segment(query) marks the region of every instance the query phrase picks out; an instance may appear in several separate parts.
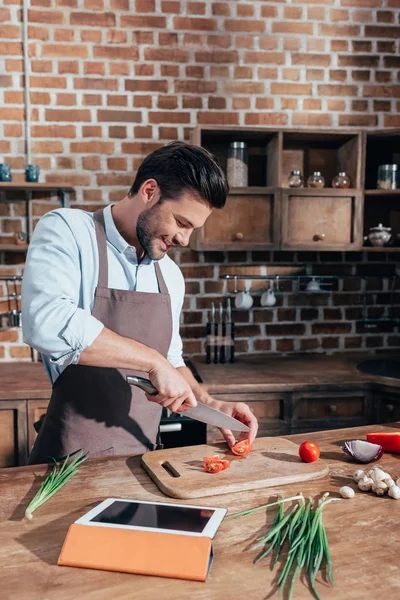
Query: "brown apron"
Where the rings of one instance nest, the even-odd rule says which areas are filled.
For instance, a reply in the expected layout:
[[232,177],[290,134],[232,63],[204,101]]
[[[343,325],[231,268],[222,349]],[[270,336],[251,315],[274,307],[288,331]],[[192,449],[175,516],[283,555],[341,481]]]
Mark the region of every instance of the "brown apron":
[[[29,464],[49,462],[49,456],[59,459],[80,449],[92,456],[119,454],[139,454],[156,447],[162,408],[158,404],[148,401],[143,391],[126,383],[125,376],[131,374],[148,377],[146,373],[130,370],[79,365],[68,365],[55,382],[47,412],[29,458]],[[172,336],[172,317],[170,297],[158,262],[153,263],[160,293],[135,292],[108,288],[108,275],[107,244],[103,210],[94,213],[94,218],[99,257],[99,274],[92,314],[109,329],[121,335],[150,346],[166,357]]]

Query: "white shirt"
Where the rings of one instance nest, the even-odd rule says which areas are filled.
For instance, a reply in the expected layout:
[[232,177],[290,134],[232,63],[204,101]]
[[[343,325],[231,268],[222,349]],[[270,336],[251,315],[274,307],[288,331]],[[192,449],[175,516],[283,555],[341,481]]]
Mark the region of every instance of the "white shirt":
[[[79,209],[59,209],[50,212],[42,217],[36,227],[30,243],[22,284],[22,320],[24,341],[42,354],[43,361],[52,383],[68,365],[78,363],[80,354],[86,347],[90,346],[105,326],[91,314],[93,308],[95,291],[98,281],[99,260],[93,214]],[[105,208],[104,213],[107,242],[108,270],[108,286],[115,289],[158,293],[158,287],[153,260],[147,257],[138,265],[136,250],[127,243],[115,227],[110,205]],[[166,254],[159,262],[162,273],[171,298],[173,325],[172,337],[167,357],[175,368],[184,366],[182,355],[182,343],[179,332],[179,322],[184,296],[184,280],[180,269]]]

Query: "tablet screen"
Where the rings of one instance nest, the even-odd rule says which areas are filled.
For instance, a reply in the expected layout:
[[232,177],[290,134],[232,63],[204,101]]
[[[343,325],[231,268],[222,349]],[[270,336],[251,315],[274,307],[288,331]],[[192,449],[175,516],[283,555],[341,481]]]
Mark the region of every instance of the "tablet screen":
[[204,509],[188,507],[177,507],[172,505],[150,504],[135,502],[115,501],[97,515],[90,520],[93,522],[141,527],[183,531],[198,533],[202,532],[213,515],[215,511],[211,509]]

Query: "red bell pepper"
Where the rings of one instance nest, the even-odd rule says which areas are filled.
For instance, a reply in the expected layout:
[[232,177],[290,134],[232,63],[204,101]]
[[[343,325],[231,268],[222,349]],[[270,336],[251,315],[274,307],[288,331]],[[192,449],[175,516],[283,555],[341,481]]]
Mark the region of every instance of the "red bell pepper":
[[400,432],[386,432],[382,433],[368,433],[366,437],[368,442],[380,445],[385,452],[400,453]]

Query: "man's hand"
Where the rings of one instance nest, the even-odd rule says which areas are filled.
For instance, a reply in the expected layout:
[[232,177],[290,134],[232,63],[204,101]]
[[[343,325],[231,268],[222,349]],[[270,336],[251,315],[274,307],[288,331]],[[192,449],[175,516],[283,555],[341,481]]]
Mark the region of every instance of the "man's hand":
[[[252,444],[257,434],[258,428],[258,421],[247,404],[240,402],[226,402],[213,400],[213,402],[207,402],[212,406],[218,410],[233,417],[250,427],[251,431],[249,432],[240,432],[239,441],[246,439],[249,439]],[[222,434],[229,447],[232,447],[236,442],[235,433],[230,430],[219,428]]]
[[155,367],[149,370],[149,379],[159,392],[157,395],[146,395],[148,400],[157,403],[173,412],[181,412],[193,408],[197,405],[197,401],[189,384],[183,375],[166,360],[164,360]]

